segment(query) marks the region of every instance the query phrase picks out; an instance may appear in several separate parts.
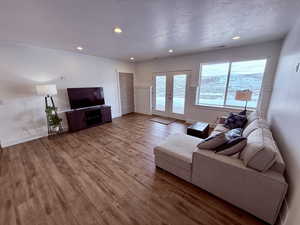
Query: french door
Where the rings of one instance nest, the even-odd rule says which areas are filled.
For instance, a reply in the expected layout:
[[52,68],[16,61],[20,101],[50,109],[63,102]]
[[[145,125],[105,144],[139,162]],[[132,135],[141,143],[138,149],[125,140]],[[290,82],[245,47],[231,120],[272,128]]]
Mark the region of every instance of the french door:
[[177,72],[155,73],[153,76],[153,84],[152,107],[152,114],[158,115],[180,119],[185,119],[186,104],[187,94],[188,80],[190,75],[190,71],[181,71]]

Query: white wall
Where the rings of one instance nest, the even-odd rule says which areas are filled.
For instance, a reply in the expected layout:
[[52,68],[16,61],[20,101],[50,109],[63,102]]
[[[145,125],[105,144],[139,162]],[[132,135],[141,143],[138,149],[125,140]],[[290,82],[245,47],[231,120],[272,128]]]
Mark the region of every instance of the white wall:
[[[135,86],[148,87],[152,86],[152,74],[155,72],[178,71],[183,70],[192,70],[192,77],[188,91],[188,106],[186,119],[191,121],[200,120],[212,123],[215,121],[218,116],[225,115],[223,114],[229,110],[204,107],[194,105],[196,91],[197,79],[199,72],[200,63],[232,61],[241,60],[248,60],[260,58],[268,58],[268,61],[265,75],[265,79],[263,83],[262,100],[262,112],[267,112],[268,105],[272,90],[273,80],[281,47],[281,41],[274,41],[242,47],[231,48],[213,51],[192,55],[166,58],[143,62],[137,64],[136,67]],[[142,113],[151,114],[151,108],[149,105],[145,105],[145,102],[150,102],[150,95],[146,96],[136,96],[136,111]]]
[[270,120],[273,133],[280,148],[287,165],[287,176],[289,185],[288,198],[288,202],[289,210],[287,216],[287,225],[300,225],[300,216],[299,212],[300,204],[300,142],[300,78],[300,72],[296,73],[296,67],[300,60],[300,21],[289,34],[284,42],[275,79],[274,88],[269,108],[268,119]]
[[27,46],[8,43],[0,43],[0,119],[1,123],[0,128],[0,138],[2,146],[6,146],[38,137],[46,135],[46,125],[44,109],[44,99],[40,96],[36,96],[35,89],[35,85],[40,84],[52,83],[56,84],[59,92],[55,100],[60,110],[69,109],[69,104],[66,92],[66,88],[71,87],[99,86],[104,87],[105,103],[112,106],[112,113],[113,117],[120,116],[120,106],[118,88],[117,71],[122,72],[134,72],[134,65],[129,63],[119,61],[110,59],[90,56],[64,51]]

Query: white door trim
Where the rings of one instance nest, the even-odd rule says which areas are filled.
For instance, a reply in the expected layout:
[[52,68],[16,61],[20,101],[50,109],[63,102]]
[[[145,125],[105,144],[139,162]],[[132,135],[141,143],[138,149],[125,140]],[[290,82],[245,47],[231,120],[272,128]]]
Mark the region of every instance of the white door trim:
[[[156,72],[152,74],[152,114],[161,116],[174,118],[184,120],[186,119],[186,115],[188,110],[188,102],[189,98],[188,93],[188,89],[190,82],[192,71],[190,70],[184,70],[182,71],[176,71],[160,72]],[[174,113],[172,112],[173,96],[173,83],[174,75],[178,75],[180,74],[186,74],[187,76],[186,82],[185,99],[185,109],[184,114],[180,114]],[[155,110],[156,102],[155,103],[156,99],[155,96],[156,90],[155,77],[159,75],[165,75],[166,77],[166,109],[165,111],[161,111]]]
[[118,86],[119,98],[119,102],[120,116],[124,115],[122,113],[122,102],[121,93],[120,78],[120,74],[128,74],[132,75],[133,87],[133,112],[135,112],[135,98],[134,83],[134,73],[132,72],[120,72],[119,70],[118,75]]

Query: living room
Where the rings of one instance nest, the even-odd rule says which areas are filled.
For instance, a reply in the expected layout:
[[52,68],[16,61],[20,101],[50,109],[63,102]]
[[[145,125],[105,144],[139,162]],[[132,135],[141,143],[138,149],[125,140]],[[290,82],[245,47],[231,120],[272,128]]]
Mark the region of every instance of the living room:
[[[210,224],[269,224],[296,225],[300,219],[297,211],[300,200],[298,174],[300,169],[299,140],[299,112],[300,36],[299,0],[280,1],[189,1],[95,1],[88,3],[67,0],[50,2],[31,0],[26,2],[10,1],[1,2],[0,81],[0,152],[0,224]],[[233,147],[227,140],[233,129],[240,132]],[[237,124],[242,117],[243,125]]]

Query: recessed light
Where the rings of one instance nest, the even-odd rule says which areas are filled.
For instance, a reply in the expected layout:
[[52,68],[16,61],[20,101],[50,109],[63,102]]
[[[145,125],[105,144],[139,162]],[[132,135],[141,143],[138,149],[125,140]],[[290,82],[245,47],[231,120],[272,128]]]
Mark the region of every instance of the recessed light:
[[115,27],[114,30],[114,32],[119,34],[122,33],[122,29],[119,27]]
[[82,46],[78,46],[77,49],[77,50],[82,51],[83,49],[83,47]]
[[173,49],[169,49],[168,51],[169,53],[173,53],[174,52]]
[[240,36],[236,36],[232,37],[232,40],[237,40],[241,38]]
[[132,58],[131,56],[130,60],[134,60],[133,56]]

